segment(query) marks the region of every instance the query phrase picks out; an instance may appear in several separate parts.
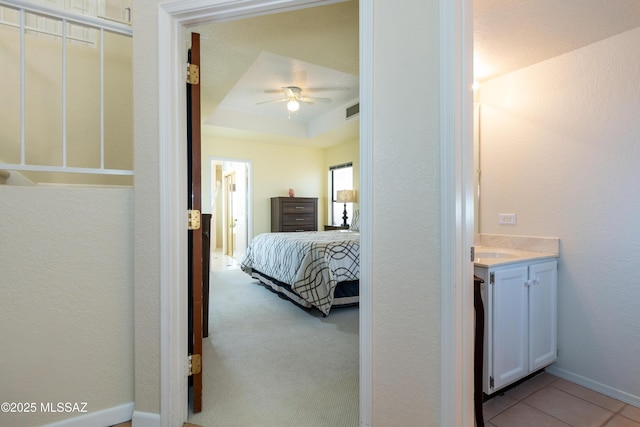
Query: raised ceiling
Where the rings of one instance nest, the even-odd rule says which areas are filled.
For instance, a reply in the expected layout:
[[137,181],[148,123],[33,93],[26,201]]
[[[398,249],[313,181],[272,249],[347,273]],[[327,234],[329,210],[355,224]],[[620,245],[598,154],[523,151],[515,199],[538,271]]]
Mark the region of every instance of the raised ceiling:
[[[302,144],[315,147],[326,147],[358,138],[358,119],[344,120],[344,104],[358,100],[359,51],[358,0],[349,1],[295,11],[211,24],[191,29],[201,34],[202,102],[202,117],[208,134],[221,137],[246,139],[285,144]],[[349,86],[350,90],[344,91],[308,94],[314,96],[333,98],[333,102],[328,105],[317,103],[313,105],[302,104],[298,114],[289,119],[285,104],[262,105],[259,109],[255,104],[276,97],[280,94],[265,94],[263,90],[300,84],[293,72],[298,70],[306,71],[306,81],[300,85],[311,87]],[[332,107],[342,118],[342,127],[318,125],[322,120],[317,117],[308,117],[308,113],[315,112],[318,116],[327,115],[327,107]],[[266,118],[273,121],[272,129],[280,129],[276,132],[264,130]],[[274,119],[273,115],[279,106],[283,117]],[[309,129],[306,136],[300,136],[301,128]],[[293,68],[288,72],[282,68],[288,65]],[[329,130],[319,133],[318,127]],[[242,101],[245,106],[244,111],[239,105]]]
[[[213,113],[205,120],[205,124],[223,127],[230,127],[275,135],[311,139],[342,127],[355,118],[346,117],[346,109],[358,103],[359,91],[358,76],[263,51],[248,70],[238,81],[217,106]],[[298,111],[290,112],[287,107],[287,101],[292,95],[282,87],[288,88],[292,86],[301,90]]]
[[[206,125],[208,133],[215,136],[324,147],[355,139],[359,133],[357,120],[346,121],[344,126],[323,133],[311,132],[305,136],[284,132],[265,132],[256,123],[273,113],[272,108],[256,111],[255,103],[265,99],[264,89],[295,84],[294,78],[280,80],[273,78],[283,65],[305,64],[356,79],[358,75],[358,0],[349,0],[340,3],[290,12],[206,25],[192,30],[201,34],[202,68],[202,102],[203,120],[214,124]],[[477,81],[487,80],[571,51],[640,26],[640,0],[474,0],[474,66]],[[245,120],[224,120],[225,107],[232,103],[234,111],[242,110],[238,102],[246,104]],[[314,80],[313,86],[334,86],[335,82]],[[290,124],[284,104],[274,104],[282,107],[283,120]],[[279,64],[274,61],[260,61],[264,56],[282,59]],[[239,123],[248,123],[254,119],[258,120],[241,130]],[[234,92],[245,99],[225,97]],[[342,99],[331,106],[342,108]],[[317,103],[304,112],[312,112]],[[315,120],[305,116],[307,122]]]

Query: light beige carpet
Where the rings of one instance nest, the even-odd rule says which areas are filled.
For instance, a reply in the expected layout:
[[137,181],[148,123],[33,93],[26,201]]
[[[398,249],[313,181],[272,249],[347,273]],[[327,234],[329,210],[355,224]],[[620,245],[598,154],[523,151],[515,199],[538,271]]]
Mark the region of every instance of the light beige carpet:
[[260,286],[240,269],[211,272],[211,289],[209,335],[203,346],[203,412],[189,415],[189,421],[207,427],[287,427],[356,427],[359,423],[359,368],[358,307],[334,309],[325,319],[318,311],[307,312]]

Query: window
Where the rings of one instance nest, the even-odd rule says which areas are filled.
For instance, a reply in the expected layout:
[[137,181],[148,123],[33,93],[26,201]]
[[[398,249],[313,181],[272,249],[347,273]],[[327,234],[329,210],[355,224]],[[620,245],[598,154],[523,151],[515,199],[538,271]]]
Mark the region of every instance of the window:
[[[329,187],[331,191],[331,214],[332,224],[337,225],[343,224],[343,218],[345,207],[345,203],[336,202],[337,196],[337,192],[341,190],[353,190],[353,167],[351,162],[339,165],[331,166],[329,172]],[[347,203],[346,206],[347,214],[348,218],[352,218],[353,208],[353,203]],[[351,221],[347,220],[347,224]]]

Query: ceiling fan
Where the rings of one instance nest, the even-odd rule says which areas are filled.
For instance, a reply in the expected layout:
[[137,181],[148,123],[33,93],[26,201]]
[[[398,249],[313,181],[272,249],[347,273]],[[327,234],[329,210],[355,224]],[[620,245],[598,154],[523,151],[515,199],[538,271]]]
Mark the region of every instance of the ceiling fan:
[[[310,97],[302,94],[303,89],[297,86],[285,86],[280,89],[266,90],[263,92],[268,93],[274,93],[283,92],[285,98],[282,98],[266,101],[256,103],[256,105],[283,102],[287,102],[287,109],[291,112],[296,112],[300,106],[300,102],[308,104],[313,104],[316,102],[328,103],[332,102],[332,98],[318,97]],[[344,90],[349,90],[349,87],[328,87],[324,88],[308,88],[304,90],[307,92],[331,91]]]

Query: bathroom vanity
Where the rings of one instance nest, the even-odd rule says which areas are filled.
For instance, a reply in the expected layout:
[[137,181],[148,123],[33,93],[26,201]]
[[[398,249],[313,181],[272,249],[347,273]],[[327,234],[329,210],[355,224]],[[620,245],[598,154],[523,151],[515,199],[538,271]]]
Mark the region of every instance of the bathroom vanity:
[[543,252],[497,247],[477,246],[475,250],[474,265],[475,276],[482,279],[481,292],[485,313],[483,363],[483,392],[489,395],[553,363],[557,357],[557,252]]

